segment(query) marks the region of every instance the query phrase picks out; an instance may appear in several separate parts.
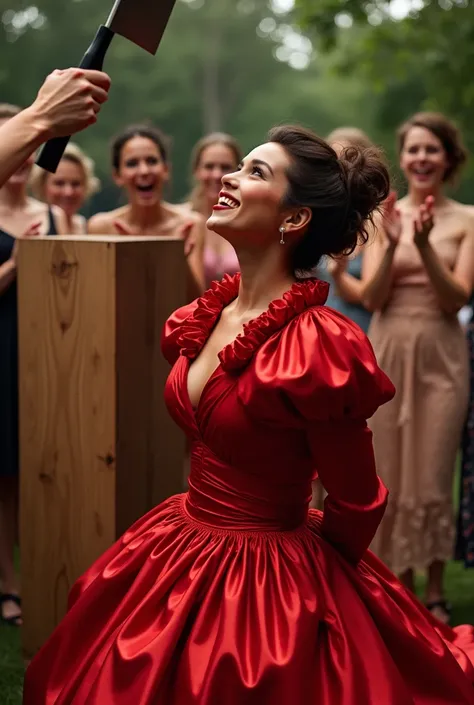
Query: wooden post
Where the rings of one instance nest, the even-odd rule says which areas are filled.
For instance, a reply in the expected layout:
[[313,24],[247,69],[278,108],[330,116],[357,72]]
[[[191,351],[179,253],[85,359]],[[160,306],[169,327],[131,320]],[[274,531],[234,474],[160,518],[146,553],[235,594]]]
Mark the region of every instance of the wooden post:
[[102,236],[98,237],[53,237],[20,241],[18,290],[19,304],[20,452],[20,535],[23,611],[23,647],[25,658],[30,658],[44,642],[65,613],[68,591],[81,573],[137,519],[162,500],[182,490],[184,437],[167,413],[163,400],[163,387],[170,368],[160,352],[161,329],[168,315],[185,302],[186,266],[181,239]]

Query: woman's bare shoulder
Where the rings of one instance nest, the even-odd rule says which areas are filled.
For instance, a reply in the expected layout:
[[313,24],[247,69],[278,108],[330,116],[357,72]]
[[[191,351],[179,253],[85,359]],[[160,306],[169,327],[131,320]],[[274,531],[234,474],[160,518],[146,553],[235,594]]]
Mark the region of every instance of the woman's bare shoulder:
[[122,207],[120,208],[105,212],[100,212],[92,216],[87,223],[87,232],[90,234],[103,235],[116,234],[116,229],[113,223],[117,220],[123,218],[126,211],[126,207]]
[[205,218],[199,213],[191,209],[190,205],[185,203],[181,204],[172,204],[166,203],[165,206],[171,216],[183,221],[183,223],[185,222],[197,225],[201,225],[205,222]]

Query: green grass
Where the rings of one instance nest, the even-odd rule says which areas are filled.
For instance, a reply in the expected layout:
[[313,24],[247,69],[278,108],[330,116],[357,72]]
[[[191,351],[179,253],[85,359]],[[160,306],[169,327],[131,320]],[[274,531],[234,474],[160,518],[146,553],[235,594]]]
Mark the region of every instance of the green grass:
[[[21,705],[22,700],[21,694],[23,675],[23,665],[20,650],[20,640],[19,629],[6,626],[0,626],[0,705]],[[461,563],[453,563],[448,566],[447,581],[447,597],[453,605],[453,624],[474,624],[474,569],[465,570]],[[419,585],[422,589],[422,580]]]

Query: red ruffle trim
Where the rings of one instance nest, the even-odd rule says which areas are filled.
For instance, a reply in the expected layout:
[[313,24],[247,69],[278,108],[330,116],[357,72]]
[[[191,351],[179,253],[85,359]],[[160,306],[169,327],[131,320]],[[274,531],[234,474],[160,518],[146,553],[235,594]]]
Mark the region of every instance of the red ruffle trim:
[[[228,344],[219,354],[221,365],[226,371],[237,370],[248,364],[259,347],[272,335],[287,324],[290,320],[312,306],[323,305],[327,299],[329,288],[327,282],[312,278],[296,282],[282,297],[271,302],[267,311],[247,323],[243,330],[232,343]],[[226,275],[221,282],[213,282],[211,288],[201,296],[194,311],[182,324],[182,332],[178,339],[181,354],[192,360],[196,358],[205,344],[223,309],[237,297],[240,283],[240,273],[233,276]]]

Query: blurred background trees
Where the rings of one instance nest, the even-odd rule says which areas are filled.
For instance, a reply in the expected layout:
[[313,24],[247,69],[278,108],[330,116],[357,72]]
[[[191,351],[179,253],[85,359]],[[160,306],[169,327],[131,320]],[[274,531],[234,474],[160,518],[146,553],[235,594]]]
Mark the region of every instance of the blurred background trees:
[[[406,116],[422,108],[439,109],[453,117],[462,127],[467,144],[474,149],[474,132],[470,127],[474,110],[474,82],[471,77],[474,54],[474,8],[469,2],[404,0],[362,2],[350,0],[178,0],[157,57],[150,56],[118,36],[113,42],[105,67],[114,80],[111,95],[97,125],[79,136],[77,140],[95,160],[104,188],[90,206],[91,211],[117,206],[118,195],[110,180],[109,145],[111,137],[127,123],[150,120],[172,138],[173,176],[169,199],[184,199],[189,187],[189,157],[192,146],[203,133],[218,129],[233,133],[247,150],[260,141],[272,124],[291,120],[310,126],[323,135],[341,124],[359,125],[394,158],[394,129]],[[111,0],[0,0],[0,102],[30,103],[45,75],[54,68],[76,64],[110,10]],[[473,202],[474,172],[468,168],[457,195],[463,200]]]

